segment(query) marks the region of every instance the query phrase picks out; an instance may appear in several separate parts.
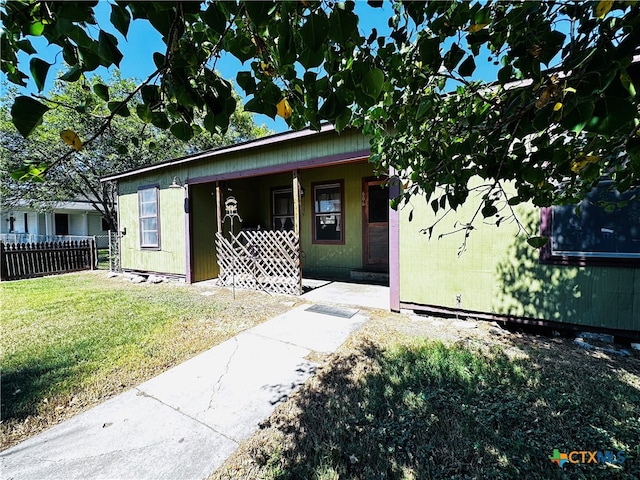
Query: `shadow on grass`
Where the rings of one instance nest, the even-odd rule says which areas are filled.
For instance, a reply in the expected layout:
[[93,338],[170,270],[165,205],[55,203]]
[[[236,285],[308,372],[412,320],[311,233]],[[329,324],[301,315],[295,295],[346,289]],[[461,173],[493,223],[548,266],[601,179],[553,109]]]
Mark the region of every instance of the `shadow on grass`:
[[72,347],[68,345],[56,347],[50,347],[44,355],[40,355],[37,362],[26,358],[24,362],[14,362],[13,366],[3,368],[1,383],[1,413],[3,422],[18,421],[23,420],[27,417],[38,413],[38,407],[45,401],[53,395],[59,395],[67,392],[65,385],[69,384],[71,380],[76,381],[78,377],[82,375],[83,364],[75,352],[80,351],[84,348],[80,343]]
[[[296,396],[291,410],[278,410],[267,425],[280,431],[287,438],[277,452],[262,452],[256,456],[267,478],[287,479],[308,478],[396,479],[487,478],[638,478],[640,471],[638,460],[630,457],[640,443],[640,391],[622,378],[626,361],[596,359],[567,345],[558,345],[546,338],[538,342],[528,341],[518,347],[527,354],[515,360],[508,357],[502,348],[480,348],[461,343],[452,346],[424,341],[386,351],[365,343],[356,354],[340,358],[321,374],[310,388],[305,388]],[[548,459],[555,449],[568,453],[574,450],[624,451],[628,460],[617,466],[568,464],[562,470]],[[569,350],[572,358],[563,358]]]

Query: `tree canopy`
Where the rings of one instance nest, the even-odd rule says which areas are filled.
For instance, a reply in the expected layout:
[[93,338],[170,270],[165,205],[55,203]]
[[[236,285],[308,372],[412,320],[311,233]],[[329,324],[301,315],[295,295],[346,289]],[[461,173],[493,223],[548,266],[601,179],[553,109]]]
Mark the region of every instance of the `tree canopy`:
[[[270,133],[265,127],[256,126],[251,115],[238,108],[230,118],[230,126],[225,135],[205,133],[187,142],[177,142],[170,132],[140,122],[133,116],[118,116],[111,121],[107,134],[98,136],[90,148],[81,148],[81,138],[86,138],[100,127],[105,116],[109,115],[108,102],[101,98],[94,98],[91,92],[99,85],[106,85],[114,96],[123,96],[137,87],[132,79],[122,79],[117,71],[106,81],[96,75],[85,83],[56,81],[47,102],[51,107],[41,126],[25,139],[12,124],[8,106],[19,96],[15,88],[8,88],[0,106],[0,170],[2,177],[0,184],[0,196],[3,208],[15,208],[25,206],[41,211],[49,210],[59,202],[79,199],[91,202],[94,208],[102,214],[112,230],[117,230],[116,198],[118,193],[112,183],[99,181],[102,177],[156,163],[167,159],[259,137]],[[66,157],[66,161],[52,163],[51,159],[58,159]],[[75,109],[76,104],[84,106],[82,113]],[[42,178],[46,171],[46,183]]]
[[[231,2],[112,2],[109,26],[95,21],[95,2],[35,2],[23,0],[6,2],[2,12],[1,68],[11,82],[22,84],[29,74],[42,87],[50,69],[28,39],[40,35],[59,48],[68,67],[61,80],[78,83],[100,66],[118,66],[122,58],[116,32],[126,37],[131,22],[148,21],[162,36],[166,50],[152,53],[157,70],[125,96],[115,96],[106,85],[95,84],[90,93],[108,102],[109,114],[104,116],[102,126],[81,140],[86,149],[116,116],[135,116],[186,141],[201,131],[224,132],[239,101],[231,95],[232,85],[216,72],[216,61],[224,54],[233,55],[246,66],[234,79],[246,95],[245,110],[285,118],[291,128],[318,127],[324,120],[333,123],[338,131],[353,125],[371,137],[371,159],[382,172],[393,167],[406,182],[401,203],[417,192],[425,193],[434,211],[457,207],[468,199],[471,177],[481,177],[487,184],[477,213],[488,219],[496,216],[499,201],[511,206],[527,201],[542,206],[582,199],[603,174],[611,177],[620,191],[640,185],[640,120],[638,110],[639,63],[634,63],[640,40],[640,7],[636,1],[443,1],[369,1],[367,5],[333,1]],[[26,95],[17,97],[11,110],[16,128],[27,137],[50,108],[47,103]],[[362,32],[360,20],[364,14],[383,18],[384,29]],[[18,52],[30,54],[29,69],[18,61]],[[505,181],[515,185],[515,194],[504,191]],[[482,81],[475,78],[481,67],[486,72]]]

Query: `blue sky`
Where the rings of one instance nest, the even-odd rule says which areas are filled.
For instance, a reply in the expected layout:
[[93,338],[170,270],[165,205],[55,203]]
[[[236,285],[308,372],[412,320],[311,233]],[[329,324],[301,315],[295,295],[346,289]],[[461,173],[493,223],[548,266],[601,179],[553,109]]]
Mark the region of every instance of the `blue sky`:
[[[140,80],[147,78],[155,69],[151,54],[157,51],[164,52],[166,48],[162,42],[160,34],[152,28],[146,20],[132,21],[128,35],[126,39],[109,24],[109,18],[111,10],[109,2],[102,0],[96,8],[96,17],[99,27],[92,27],[96,32],[88,32],[97,39],[98,28],[102,28],[116,36],[119,42],[119,47],[124,55],[120,68],[121,73],[124,78],[134,78]],[[374,27],[378,30],[378,34],[387,34],[389,30],[387,21],[392,12],[389,2],[385,2],[383,9],[369,7],[365,0],[356,1],[356,11],[360,18],[359,29],[364,36],[368,36]],[[61,53],[57,51],[57,47],[48,47],[44,38],[30,38],[38,52],[37,56],[50,63],[56,63],[50,69],[45,90],[51,88],[54,79],[63,68],[61,57]],[[235,81],[237,71],[250,69],[248,63],[244,65],[234,57],[230,55],[226,55],[219,59],[216,68],[224,78]],[[263,115],[255,115],[256,123],[265,125],[276,132],[282,132],[289,128],[279,116],[275,120]],[[19,60],[23,66],[22,70],[28,72],[29,56],[22,53]],[[108,78],[111,74],[102,67],[94,72],[104,78]],[[30,80],[25,93],[37,92],[34,82]],[[482,68],[479,63],[477,73],[482,74]]]

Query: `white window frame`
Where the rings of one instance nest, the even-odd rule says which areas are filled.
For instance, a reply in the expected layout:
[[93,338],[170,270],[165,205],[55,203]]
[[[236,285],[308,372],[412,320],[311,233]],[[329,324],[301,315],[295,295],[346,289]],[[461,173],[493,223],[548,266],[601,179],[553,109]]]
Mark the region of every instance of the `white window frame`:
[[[160,225],[159,202],[159,189],[157,185],[138,188],[138,195],[139,227],[139,236],[140,248],[147,249],[160,249]],[[144,213],[146,205],[155,205],[155,213]],[[146,239],[148,233],[155,233],[156,242],[148,242]],[[151,219],[155,219],[156,229],[148,228],[147,225]],[[149,192],[153,192],[153,198],[144,198]]]

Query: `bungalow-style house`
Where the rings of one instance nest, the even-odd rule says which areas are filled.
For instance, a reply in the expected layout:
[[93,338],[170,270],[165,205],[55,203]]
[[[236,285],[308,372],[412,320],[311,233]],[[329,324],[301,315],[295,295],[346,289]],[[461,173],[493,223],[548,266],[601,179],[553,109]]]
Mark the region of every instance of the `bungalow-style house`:
[[108,243],[106,236],[108,232],[108,227],[101,214],[87,201],[75,200],[76,201],[56,202],[48,212],[40,212],[25,205],[18,205],[10,208],[3,206],[0,225],[0,237],[6,241],[20,243],[64,240],[76,237],[96,236],[98,248],[106,247]]
[[[126,232],[121,245],[121,264],[124,270],[175,276],[190,282],[218,278],[221,283],[299,293],[301,277],[389,279],[391,310],[402,308],[563,327],[579,326],[612,331],[622,336],[638,337],[640,328],[640,205],[638,200],[629,201],[627,209],[615,215],[591,212],[587,224],[567,209],[518,208],[520,223],[533,235],[541,229],[552,240],[541,250],[529,246],[518,222],[503,222],[499,227],[479,223],[467,239],[465,252],[459,254],[465,235],[424,235],[424,229],[436,221],[428,199],[415,198],[399,212],[389,208],[388,198],[395,196],[401,186],[396,178],[376,171],[368,161],[370,143],[357,129],[338,133],[329,125],[319,131],[288,132],[176,159],[105,178],[117,182],[120,230]],[[441,234],[455,231],[455,221],[469,221],[476,206],[463,207],[437,224]]]

